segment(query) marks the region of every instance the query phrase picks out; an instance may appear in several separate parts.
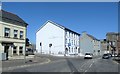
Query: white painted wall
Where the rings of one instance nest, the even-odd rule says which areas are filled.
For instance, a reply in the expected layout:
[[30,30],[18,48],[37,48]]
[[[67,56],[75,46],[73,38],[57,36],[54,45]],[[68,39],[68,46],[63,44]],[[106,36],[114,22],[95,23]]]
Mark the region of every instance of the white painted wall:
[[[40,41],[42,44],[42,53],[47,54],[49,54],[49,49],[51,50],[51,52],[51,53],[56,54],[58,54],[58,52],[62,52],[64,55],[65,49],[65,39],[64,34],[65,36],[65,31],[59,27],[58,27],[54,25],[52,24],[54,23],[47,22],[49,23],[45,23],[47,24],[43,26],[36,34],[36,48],[39,54],[40,53],[41,53]],[[52,43],[52,45],[51,49],[49,47],[49,44]]]

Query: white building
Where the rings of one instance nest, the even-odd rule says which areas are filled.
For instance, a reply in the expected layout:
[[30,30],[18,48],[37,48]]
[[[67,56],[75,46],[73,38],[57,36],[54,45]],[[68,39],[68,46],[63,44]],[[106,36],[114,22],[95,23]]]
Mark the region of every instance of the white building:
[[36,36],[36,49],[38,52],[39,53],[45,54],[58,55],[63,55],[76,54],[80,53],[80,46],[79,48],[80,44],[80,41],[79,37],[80,39],[80,34],[77,33],[65,27],[51,21],[48,21],[37,31]]
[[90,35],[85,32],[83,32],[80,38],[80,46],[81,52],[83,55],[88,52],[93,53],[95,55],[101,54],[100,53],[100,40],[97,39],[91,35]]

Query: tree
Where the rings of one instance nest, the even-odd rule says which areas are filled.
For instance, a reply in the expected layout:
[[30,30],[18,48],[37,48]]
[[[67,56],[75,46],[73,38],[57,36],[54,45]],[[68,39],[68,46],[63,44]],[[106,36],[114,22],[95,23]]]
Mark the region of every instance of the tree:
[[30,42],[29,44],[29,40],[30,39],[26,38],[26,46],[29,46]]

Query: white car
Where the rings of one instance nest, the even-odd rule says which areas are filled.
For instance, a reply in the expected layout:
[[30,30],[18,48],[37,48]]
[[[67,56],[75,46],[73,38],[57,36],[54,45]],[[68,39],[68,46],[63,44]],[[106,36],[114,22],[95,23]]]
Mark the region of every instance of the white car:
[[90,53],[85,53],[84,59],[92,59],[93,55]]

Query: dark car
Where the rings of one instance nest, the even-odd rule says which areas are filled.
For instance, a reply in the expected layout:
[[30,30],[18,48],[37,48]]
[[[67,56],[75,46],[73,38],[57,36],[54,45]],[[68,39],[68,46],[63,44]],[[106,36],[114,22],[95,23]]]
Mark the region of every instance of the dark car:
[[34,55],[34,50],[30,48],[27,48],[26,50],[26,54],[25,52],[26,56],[30,55]]
[[106,53],[110,56],[108,57],[112,57],[112,54],[110,53]]
[[109,59],[110,57],[110,55],[108,54],[103,54],[102,58],[105,59]]

